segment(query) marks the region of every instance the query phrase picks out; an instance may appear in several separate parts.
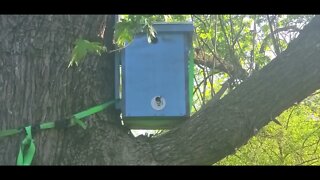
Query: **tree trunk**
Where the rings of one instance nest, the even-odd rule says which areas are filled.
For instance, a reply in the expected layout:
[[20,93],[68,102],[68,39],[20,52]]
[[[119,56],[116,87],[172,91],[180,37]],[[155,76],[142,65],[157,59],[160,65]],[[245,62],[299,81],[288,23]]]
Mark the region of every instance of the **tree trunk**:
[[[89,128],[84,130],[77,126],[61,130],[53,129],[40,131],[34,135],[35,143],[37,148],[33,164],[37,165],[66,164],[103,165],[121,164],[211,164],[234,152],[239,147],[247,142],[254,133],[287,108],[306,97],[315,90],[320,88],[320,31],[320,18],[316,17],[305,29],[296,41],[290,44],[287,50],[259,72],[243,83],[232,92],[216,103],[210,103],[185,123],[160,137],[150,139],[146,138],[135,138],[129,135],[125,129],[117,125],[119,121],[119,113],[112,107],[88,118]],[[79,37],[90,40],[100,40],[97,35],[102,33],[105,25],[108,36],[106,44],[111,47],[110,39],[112,35],[112,22],[109,16],[51,16],[0,16],[0,37],[1,41],[0,62],[0,129],[4,130],[44,122],[60,120],[87,108],[114,98],[113,90],[114,84],[114,69],[112,55],[99,57],[90,56],[77,67],[67,68],[74,42]],[[0,138],[0,164],[15,165],[19,146],[25,134]]]
[[[100,57],[91,56],[77,67],[67,68],[75,40],[80,37],[93,41],[102,41],[97,34],[102,34],[105,26],[109,23],[105,33],[112,37],[112,21],[106,16],[62,16],[40,15],[38,16],[0,16],[1,41],[0,62],[0,111],[1,117],[0,126],[2,130],[20,127],[33,124],[59,120],[66,118],[75,113],[114,98],[114,62],[109,55]],[[119,121],[119,115],[112,106],[110,109],[87,118],[90,125],[88,130],[84,130],[77,126],[61,130],[52,129],[39,132],[34,135],[36,147],[36,153],[32,164],[36,165],[41,164],[45,165],[56,164],[152,164],[150,156],[144,154],[143,148],[136,153],[136,141],[116,125],[115,121]],[[0,164],[12,165],[16,163],[20,143],[25,135],[21,134],[0,139]]]

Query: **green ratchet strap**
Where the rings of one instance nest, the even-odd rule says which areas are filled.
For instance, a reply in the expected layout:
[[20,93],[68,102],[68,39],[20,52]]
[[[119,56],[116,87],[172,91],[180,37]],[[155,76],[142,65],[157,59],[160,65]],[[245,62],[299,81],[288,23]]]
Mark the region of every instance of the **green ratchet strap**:
[[115,103],[115,100],[113,100],[108,102],[107,102],[103,104],[99,105],[96,106],[88,109],[84,111],[74,114],[72,119],[71,120],[71,125],[77,124],[81,126],[84,129],[86,129],[86,126],[84,122],[83,122],[79,120],[83,118],[91,115],[101,111],[103,110],[112,104]]
[[[29,127],[25,127],[26,135],[25,139],[22,142],[20,146],[20,148],[17,160],[17,165],[30,165],[33,159],[33,157],[35,153],[35,146],[34,141],[32,138],[31,126],[27,126]],[[28,145],[28,149],[27,147]]]
[[0,137],[2,137],[14,135],[19,133],[23,130],[19,129],[9,129],[11,130],[0,131]]
[[[24,131],[26,132],[26,136],[24,140],[22,142],[20,148],[19,154],[17,160],[17,165],[30,165],[32,161],[33,157],[35,153],[35,146],[33,138],[32,140],[32,135],[31,133],[33,126],[27,126],[27,127],[19,129],[9,129],[11,130],[0,131],[0,138],[2,137],[14,135],[20,133]],[[95,106],[84,111],[74,114],[71,119],[66,119],[70,121],[68,128],[69,127],[76,125],[76,124],[80,126],[84,129],[86,129],[86,125],[81,119],[101,111],[105,109],[114,103],[115,103],[116,100],[112,100],[103,104]],[[43,129],[48,129],[56,127],[56,123],[54,122],[47,122],[39,125],[38,128]]]

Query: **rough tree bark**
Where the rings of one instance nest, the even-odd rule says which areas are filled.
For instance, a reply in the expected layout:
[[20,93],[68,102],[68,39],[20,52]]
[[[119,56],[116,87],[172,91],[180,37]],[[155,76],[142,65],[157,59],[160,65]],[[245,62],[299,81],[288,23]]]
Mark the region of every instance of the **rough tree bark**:
[[[75,40],[80,37],[94,41],[103,41],[97,35],[103,33],[103,28],[108,24],[105,34],[111,34],[112,27],[109,16],[42,16],[0,16],[0,37],[1,41],[0,60],[0,129],[4,130],[32,124],[58,120],[68,117],[75,113],[113,98],[114,78],[113,60],[107,60],[110,55],[99,58],[95,56],[89,56],[87,60],[78,67],[67,69],[68,63]],[[149,149],[147,145],[141,147],[145,148],[137,152],[139,141],[134,140],[114,123],[118,119],[118,114],[113,107],[89,118],[90,127],[87,132],[77,126],[64,130],[44,130],[34,136],[37,149],[33,164],[37,165],[42,164],[46,165],[55,164],[153,164]],[[17,157],[19,145],[25,134],[0,139],[0,164],[14,165]],[[142,145],[147,143],[141,142]]]
[[[154,139],[134,138],[127,134],[126,130],[116,125],[119,119],[118,114],[113,107],[88,118],[90,125],[86,131],[77,126],[63,130],[52,129],[37,133],[34,137],[37,149],[33,164],[37,165],[64,164],[83,164],[87,165],[100,164],[108,165],[117,164],[211,164],[234,152],[239,147],[247,142],[254,133],[283,111],[295,103],[300,101],[314,91],[320,88],[320,23],[320,18],[316,17],[311,22],[301,33],[297,40],[293,41],[286,50],[267,66],[244,82],[221,100],[204,107],[187,122],[167,133]],[[110,55],[99,58],[91,56],[83,63],[79,67],[66,69],[71,53],[75,39],[81,37],[91,40],[98,40],[97,35],[103,31],[105,25],[107,33],[112,29],[109,16],[0,16],[0,113],[1,117],[0,126],[1,130],[19,127],[24,125],[61,119],[94,105],[98,104],[113,98],[113,61],[110,61]],[[17,153],[23,134],[0,139],[0,164],[15,164]]]

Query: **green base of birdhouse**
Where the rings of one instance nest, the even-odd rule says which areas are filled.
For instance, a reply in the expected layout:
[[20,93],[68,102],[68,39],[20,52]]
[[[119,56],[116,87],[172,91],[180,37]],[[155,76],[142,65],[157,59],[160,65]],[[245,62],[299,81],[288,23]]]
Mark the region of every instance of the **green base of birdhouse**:
[[151,117],[153,118],[127,118],[123,120],[125,126],[131,129],[142,129],[146,130],[163,129],[170,129],[175,127],[180,124],[184,122],[188,118],[180,118],[182,117],[176,118],[171,118],[165,119],[161,118],[157,118]]

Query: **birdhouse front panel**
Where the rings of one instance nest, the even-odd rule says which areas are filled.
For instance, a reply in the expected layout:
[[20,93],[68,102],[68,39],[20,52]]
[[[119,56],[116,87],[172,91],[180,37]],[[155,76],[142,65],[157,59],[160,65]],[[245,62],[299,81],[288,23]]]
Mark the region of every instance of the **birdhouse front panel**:
[[123,118],[148,117],[158,117],[169,118],[186,117],[190,115],[189,88],[189,78],[188,68],[189,52],[191,45],[191,33],[193,29],[192,24],[158,24],[154,26],[157,32],[157,38],[155,42],[149,44],[146,33],[142,33],[135,36],[134,40],[121,52],[122,76],[122,102],[121,106]]
[[186,100],[187,94],[186,90],[187,86],[186,77],[185,48],[183,39],[183,34],[178,34],[162,33],[157,36],[158,42],[153,44],[149,44],[145,35],[138,35],[130,46],[125,52],[124,57],[126,59],[122,65],[124,76],[123,82],[124,88],[124,116],[137,116],[141,117],[146,116],[183,116],[187,115],[187,109]]

